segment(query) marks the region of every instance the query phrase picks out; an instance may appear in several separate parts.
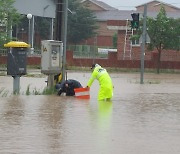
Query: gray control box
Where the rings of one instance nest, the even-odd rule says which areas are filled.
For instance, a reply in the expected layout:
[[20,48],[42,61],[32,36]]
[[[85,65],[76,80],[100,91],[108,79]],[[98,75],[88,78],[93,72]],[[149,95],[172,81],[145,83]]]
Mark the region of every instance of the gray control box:
[[46,75],[51,74],[57,74],[61,72],[62,66],[63,49],[63,43],[61,41],[51,40],[43,40],[41,43],[41,73],[48,74]]

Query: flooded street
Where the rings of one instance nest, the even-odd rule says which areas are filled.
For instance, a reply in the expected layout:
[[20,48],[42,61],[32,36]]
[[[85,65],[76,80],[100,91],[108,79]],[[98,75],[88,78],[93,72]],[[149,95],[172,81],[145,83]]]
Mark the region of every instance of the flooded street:
[[[114,84],[114,96],[111,102],[97,102],[97,94],[99,86],[97,81],[94,82],[90,90],[90,99],[86,100],[78,99],[74,97],[59,96],[53,95],[33,95],[35,94],[26,95],[27,87],[30,86],[30,92],[33,93],[33,90],[42,91],[46,85],[47,77],[21,77],[20,82],[21,87],[19,96],[12,96],[13,82],[12,77],[6,76],[0,76],[0,154],[54,154],[171,154],[180,154],[180,74],[171,74],[144,74],[144,84],[139,84],[140,78],[140,74],[136,73],[110,73]],[[85,86],[90,76],[90,73],[68,72],[68,79],[75,79],[79,81]]]

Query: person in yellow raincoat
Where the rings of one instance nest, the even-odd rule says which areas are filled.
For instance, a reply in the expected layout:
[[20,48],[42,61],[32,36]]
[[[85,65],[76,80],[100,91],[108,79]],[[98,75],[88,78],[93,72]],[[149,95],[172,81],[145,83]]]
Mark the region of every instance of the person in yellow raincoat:
[[95,79],[97,79],[99,82],[100,88],[98,94],[98,100],[111,100],[111,99],[113,95],[113,86],[111,78],[105,68],[103,68],[98,64],[93,64],[91,68],[92,70],[93,71],[91,76],[87,84],[87,87],[91,87],[91,86]]

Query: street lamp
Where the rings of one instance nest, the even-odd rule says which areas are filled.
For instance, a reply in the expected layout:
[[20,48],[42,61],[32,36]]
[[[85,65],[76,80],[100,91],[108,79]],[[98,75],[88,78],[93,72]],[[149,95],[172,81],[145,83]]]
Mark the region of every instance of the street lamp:
[[[30,47],[31,51],[30,49],[32,55],[34,51],[33,45],[33,41],[34,37],[33,39],[34,35],[34,16],[31,14],[27,14],[27,17],[29,21],[29,25],[28,36],[28,42],[31,48]],[[32,23],[31,21],[32,18]]]
[[29,21],[29,25],[27,26],[29,26],[28,35],[28,42],[30,46],[31,44],[31,36],[30,38],[31,32],[31,24],[32,14],[27,14],[27,17]]

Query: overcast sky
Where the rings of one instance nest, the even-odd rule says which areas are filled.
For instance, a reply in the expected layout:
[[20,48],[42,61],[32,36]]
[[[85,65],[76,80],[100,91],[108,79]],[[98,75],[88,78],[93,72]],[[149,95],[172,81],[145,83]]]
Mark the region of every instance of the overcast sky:
[[[120,10],[135,10],[135,6],[136,6],[152,1],[150,0],[99,0],[102,1],[113,7],[118,8]],[[162,2],[170,4],[180,8],[180,0],[159,0]]]

